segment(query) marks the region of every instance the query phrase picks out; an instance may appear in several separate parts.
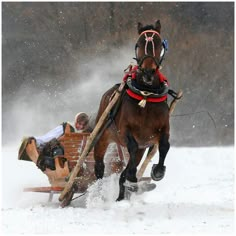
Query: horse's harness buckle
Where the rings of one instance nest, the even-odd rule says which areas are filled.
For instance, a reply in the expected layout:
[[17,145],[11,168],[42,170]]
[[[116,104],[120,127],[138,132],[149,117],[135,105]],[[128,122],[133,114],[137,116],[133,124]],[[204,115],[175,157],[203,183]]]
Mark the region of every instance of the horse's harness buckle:
[[140,93],[145,97],[147,97],[154,94],[154,93],[146,91],[141,91],[140,89]]

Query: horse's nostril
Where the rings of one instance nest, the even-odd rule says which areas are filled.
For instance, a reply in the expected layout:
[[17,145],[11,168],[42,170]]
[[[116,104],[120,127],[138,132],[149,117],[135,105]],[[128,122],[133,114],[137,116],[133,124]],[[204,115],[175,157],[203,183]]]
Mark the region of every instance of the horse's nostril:
[[150,81],[152,78],[152,76],[150,75],[146,75],[145,78]]
[[144,75],[143,78],[143,82],[149,85],[151,85],[153,81],[153,77],[151,76]]

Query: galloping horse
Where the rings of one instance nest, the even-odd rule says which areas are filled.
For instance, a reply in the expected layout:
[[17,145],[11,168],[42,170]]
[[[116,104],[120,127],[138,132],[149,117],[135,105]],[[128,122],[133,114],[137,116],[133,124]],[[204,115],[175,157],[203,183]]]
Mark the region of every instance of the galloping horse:
[[[127,147],[130,157],[127,166],[121,174],[119,182],[120,189],[117,201],[124,199],[125,193],[124,181],[129,181],[133,183],[137,182],[136,172],[146,148],[152,148],[155,144],[159,144],[159,160],[158,164],[153,165],[151,176],[156,181],[160,180],[164,177],[165,171],[164,161],[170,146],[169,141],[169,108],[166,101],[167,97],[168,85],[161,80],[161,73],[159,72],[160,60],[162,59],[160,55],[162,50],[162,42],[160,34],[161,28],[159,19],[154,26],[150,25],[143,27],[142,23],[138,23],[138,29],[139,37],[135,48],[138,65],[130,71],[127,81],[127,86],[120,98],[119,105],[111,123],[105,130],[96,144],[94,149],[95,167],[95,174],[98,179],[103,177],[104,173],[104,155],[108,146],[112,141],[126,147]],[[104,94],[101,100],[97,118],[98,121],[109,102],[114,92],[118,88],[117,84]]]

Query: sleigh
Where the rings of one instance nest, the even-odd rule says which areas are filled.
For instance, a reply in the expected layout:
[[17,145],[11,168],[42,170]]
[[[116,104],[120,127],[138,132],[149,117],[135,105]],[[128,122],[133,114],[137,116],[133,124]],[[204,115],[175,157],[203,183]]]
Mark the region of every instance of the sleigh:
[[[33,187],[24,189],[25,192],[34,192],[49,193],[49,201],[52,201],[53,195],[62,191],[67,183],[69,177],[86,145],[90,133],[76,133],[66,132],[59,140],[60,143],[64,150],[64,155],[57,155],[53,157],[55,161],[55,170],[51,170],[47,168],[42,173],[46,174],[49,182],[49,186],[43,187]],[[116,144],[111,144],[106,154],[105,163],[105,175],[108,176],[115,173],[120,173],[127,164],[128,156],[129,155],[126,149]],[[88,188],[96,179],[94,172],[94,153],[92,149],[86,157],[75,179],[76,185],[76,193],[85,193]],[[23,141],[19,150],[18,158],[19,160],[30,161],[34,162],[36,165],[40,152],[41,151],[37,148],[35,138],[25,138]]]

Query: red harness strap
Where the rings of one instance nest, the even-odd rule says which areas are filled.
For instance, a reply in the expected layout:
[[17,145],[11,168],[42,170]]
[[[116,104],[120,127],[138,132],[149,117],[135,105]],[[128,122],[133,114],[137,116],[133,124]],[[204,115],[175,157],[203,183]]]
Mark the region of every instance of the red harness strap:
[[160,81],[161,82],[165,82],[169,85],[168,79],[157,69],[156,73],[158,74]]
[[130,66],[129,71],[130,72],[127,72],[123,78],[123,80],[125,83],[130,76],[133,80],[134,79],[136,78],[136,72],[138,68],[138,66],[133,66],[135,67]]
[[[164,95],[164,96],[156,98],[152,97],[147,97],[146,100],[148,102],[155,102],[153,103],[158,102],[162,102],[166,100],[167,99],[167,95]],[[126,91],[129,96],[135,99],[140,101],[144,99],[144,97],[135,93],[129,89],[126,90]]]

